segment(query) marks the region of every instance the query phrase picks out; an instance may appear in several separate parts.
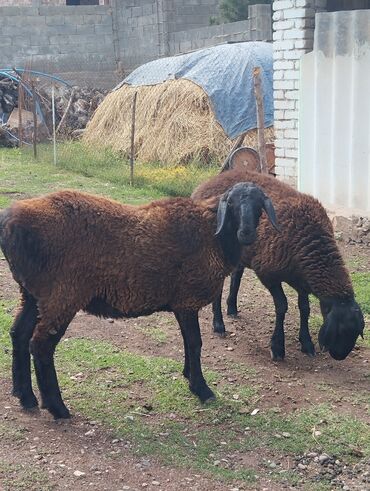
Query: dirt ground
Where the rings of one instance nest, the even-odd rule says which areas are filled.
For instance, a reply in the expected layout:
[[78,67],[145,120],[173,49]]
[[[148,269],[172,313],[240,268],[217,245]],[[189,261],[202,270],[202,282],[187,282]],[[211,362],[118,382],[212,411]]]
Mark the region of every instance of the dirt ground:
[[[45,411],[28,413],[21,410],[16,400],[10,395],[11,379],[0,375],[0,436],[2,424],[14,428],[14,438],[5,437],[0,446],[0,461],[13,469],[14,489],[57,490],[76,490],[85,489],[113,491],[124,490],[197,490],[208,491],[247,489],[270,490],[281,489],[281,485],[261,477],[256,485],[238,487],[187,469],[170,468],[152,457],[147,459],[139,457],[122,441],[116,440],[109,430],[75,412],[70,423],[55,423]],[[211,310],[209,306],[200,313],[203,339],[203,364],[228,378],[230,362],[246,362],[254,368],[259,379],[261,397],[258,403],[259,408],[278,406],[285,413],[301,408],[309,401],[334,403],[337,411],[350,411],[354,415],[361,413],[361,418],[370,424],[370,416],[363,413],[361,405],[353,404],[351,395],[360,388],[365,391],[369,384],[370,349],[356,349],[345,361],[338,363],[326,354],[318,353],[314,359],[300,353],[298,342],[298,310],[295,295],[289,294],[290,306],[286,321],[286,362],[274,363],[270,360],[269,342],[274,322],[274,308],[269,294],[256,280],[250,281],[251,273],[247,271],[243,279],[239,300],[240,314],[238,319],[225,319],[230,336],[222,340],[211,333]],[[66,337],[82,337],[106,340],[117,346],[126,348],[134,353],[166,356],[178,360],[183,358],[181,337],[170,314],[154,314],[158,318],[174,324],[165,343],[159,343],[145,335],[141,329],[151,325],[152,317],[110,322],[79,313],[67,331]],[[11,277],[5,261],[0,260],[0,299],[14,299],[17,294],[17,288]],[[357,246],[341,246],[347,260],[361,256],[363,269],[370,271],[370,250]],[[26,484],[24,488],[19,486],[25,469],[41,469],[47,476],[47,484]],[[368,484],[353,479],[348,489],[370,489]],[[247,457],[259,470],[263,456],[251,453]],[[0,491],[13,489],[7,473],[7,482],[2,484],[0,466]],[[320,388],[321,383],[333,389],[333,396]]]

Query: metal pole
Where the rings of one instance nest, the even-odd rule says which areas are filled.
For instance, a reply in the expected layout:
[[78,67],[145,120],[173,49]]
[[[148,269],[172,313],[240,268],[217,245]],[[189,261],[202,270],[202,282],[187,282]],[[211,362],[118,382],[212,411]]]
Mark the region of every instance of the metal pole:
[[33,111],[33,149],[34,157],[36,160],[37,156],[37,123],[36,102],[36,96],[34,83],[32,80],[31,85],[31,87],[33,98],[32,113]]
[[23,131],[22,126],[22,116],[23,96],[23,91],[22,80],[20,80],[18,86],[18,129],[19,147],[22,147],[22,135]]
[[56,127],[55,108],[55,88],[53,83],[52,85],[52,93],[51,91],[52,99],[52,115],[53,135],[53,151],[54,165],[57,165],[56,145]]
[[134,153],[135,131],[135,125],[136,105],[137,93],[136,91],[133,98],[132,111],[132,116],[131,137],[131,145],[130,166],[130,185],[133,185],[134,175]]

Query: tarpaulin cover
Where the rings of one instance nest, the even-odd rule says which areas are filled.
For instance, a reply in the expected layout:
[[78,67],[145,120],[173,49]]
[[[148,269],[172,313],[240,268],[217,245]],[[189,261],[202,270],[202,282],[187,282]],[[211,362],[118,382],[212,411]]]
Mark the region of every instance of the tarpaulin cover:
[[230,138],[234,138],[244,132],[257,127],[256,112],[256,102],[254,92],[253,71],[254,67],[261,67],[262,88],[264,96],[264,117],[265,127],[273,126],[273,62],[272,45],[264,42],[243,42],[245,43],[225,44],[182,55],[158,59],[140,66],[119,84],[116,89],[125,84],[136,86],[155,85],[171,79],[188,79],[201,86],[210,98],[216,118]]

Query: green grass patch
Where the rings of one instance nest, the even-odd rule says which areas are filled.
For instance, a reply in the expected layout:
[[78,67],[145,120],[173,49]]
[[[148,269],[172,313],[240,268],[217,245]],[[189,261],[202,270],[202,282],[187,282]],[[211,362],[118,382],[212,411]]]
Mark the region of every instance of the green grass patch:
[[163,344],[167,342],[168,336],[166,332],[161,328],[157,326],[153,326],[151,327],[139,327],[140,331],[146,336],[149,337],[155,341],[160,344]]
[[26,432],[25,428],[19,427],[14,427],[11,422],[7,421],[9,422],[4,423],[0,422],[0,438],[3,443],[8,442],[12,442],[21,441],[25,439],[24,433]]
[[365,314],[370,315],[370,273],[360,272],[354,272],[351,276],[357,302],[359,303],[364,313]]
[[10,340],[9,331],[13,321],[13,317],[12,313],[16,304],[16,301],[7,301],[1,300],[0,303],[0,367],[2,370],[6,368],[10,367],[11,361],[11,344]]
[[[349,455],[351,445],[361,448],[366,454],[370,454],[370,449],[367,444],[370,434],[369,427],[358,419],[337,413],[332,407],[323,405],[295,412],[287,415],[271,410],[253,416],[249,414],[253,407],[257,391],[255,387],[243,385],[236,386],[224,385],[216,373],[206,370],[206,378],[211,385],[217,384],[218,402],[204,408],[188,390],[187,384],[180,374],[182,365],[166,358],[145,357],[118,350],[106,343],[81,340],[69,340],[61,346],[58,355],[63,391],[73,408],[90,418],[99,420],[135,444],[136,452],[143,455],[154,454],[160,457],[168,464],[189,465],[226,479],[237,478],[237,469],[231,470],[214,465],[214,460],[221,460],[223,455],[237,450],[242,451],[269,448],[277,451],[297,455],[321,445],[324,451],[340,456]],[[321,430],[321,436],[313,438],[314,428]],[[80,382],[72,375],[80,372]],[[153,407],[152,411],[146,412],[144,407]],[[173,415],[173,420],[167,417]]]
[[45,491],[51,491],[55,486],[49,483],[47,474],[36,466],[32,466],[25,464],[10,464],[0,460],[0,482],[2,491],[19,491],[23,490],[32,491],[40,490]]
[[38,159],[34,160],[30,149],[0,149],[0,172],[2,176],[2,183],[0,189],[0,206],[4,207],[14,200],[26,196],[33,196],[65,188],[72,188],[100,194],[125,202],[136,204],[142,203],[168,196],[189,196],[197,184],[218,172],[217,167],[204,167],[195,163],[184,166],[165,166],[158,163],[154,164],[148,164],[140,163],[135,166],[134,185],[130,186],[130,169],[128,161],[110,151],[86,146],[79,142],[68,142],[58,145],[57,152],[58,157],[56,166],[53,164],[52,145],[38,145]]
[[359,339],[359,345],[363,346],[370,347],[370,337],[368,327],[370,320],[370,273],[360,272],[353,272],[351,276],[355,293],[356,300],[360,305],[365,317],[365,324],[364,339]]
[[0,173],[2,177],[0,190],[1,206],[8,206],[12,201],[26,197],[36,196],[49,192],[67,188],[99,194],[124,202],[135,204],[143,203],[164,197],[164,194],[152,188],[133,187],[126,183],[113,182],[109,177],[109,172],[104,172],[104,167],[99,171],[100,179],[90,175],[79,173],[78,167],[74,169],[63,168],[62,166],[55,166],[50,159],[41,159],[34,162],[28,154],[20,153],[18,149],[0,149]]

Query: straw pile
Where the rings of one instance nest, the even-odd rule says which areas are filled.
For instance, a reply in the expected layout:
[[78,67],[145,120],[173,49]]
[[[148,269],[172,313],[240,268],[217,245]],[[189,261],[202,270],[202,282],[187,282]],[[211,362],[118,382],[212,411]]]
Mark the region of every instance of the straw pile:
[[[132,104],[135,92],[137,92],[135,141],[135,157],[140,162],[160,162],[170,164],[185,164],[194,160],[209,163],[213,161],[221,162],[228,155],[233,143],[226,135],[214,116],[208,96],[199,86],[185,79],[170,80],[158,85],[134,87],[126,85],[108,95],[97,109],[92,119],[88,124],[83,138],[88,144],[109,147],[127,157],[130,153],[131,139]],[[247,146],[257,147],[256,129],[247,134],[243,144]],[[273,129],[268,127],[265,131],[267,141],[273,141]]]

